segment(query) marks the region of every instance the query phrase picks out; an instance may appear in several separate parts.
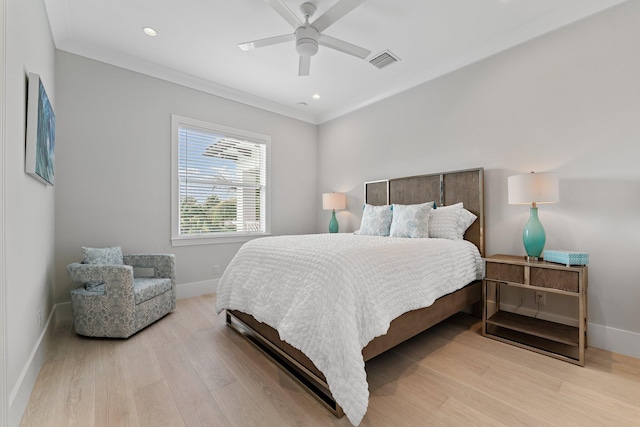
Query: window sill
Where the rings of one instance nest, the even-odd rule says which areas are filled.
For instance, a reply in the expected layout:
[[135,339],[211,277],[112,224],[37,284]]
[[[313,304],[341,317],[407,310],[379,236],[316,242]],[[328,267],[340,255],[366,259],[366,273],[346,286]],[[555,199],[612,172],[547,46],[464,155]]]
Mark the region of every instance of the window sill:
[[239,234],[229,234],[217,236],[190,236],[172,237],[171,242],[173,247],[180,246],[208,245],[219,244],[240,243],[244,243],[250,240],[271,235],[271,233],[261,233]]

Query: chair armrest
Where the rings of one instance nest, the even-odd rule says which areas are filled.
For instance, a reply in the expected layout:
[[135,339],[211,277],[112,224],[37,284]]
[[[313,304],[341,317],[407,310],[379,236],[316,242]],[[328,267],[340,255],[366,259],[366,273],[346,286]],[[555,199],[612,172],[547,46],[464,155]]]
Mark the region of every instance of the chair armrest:
[[76,263],[68,264],[67,268],[69,275],[74,282],[84,283],[91,282],[104,282],[107,287],[115,287],[130,288],[133,293],[133,267],[126,265],[100,265]]
[[134,267],[147,268],[154,268],[154,278],[170,278],[175,284],[175,255],[171,254],[126,254],[122,256],[124,264]]

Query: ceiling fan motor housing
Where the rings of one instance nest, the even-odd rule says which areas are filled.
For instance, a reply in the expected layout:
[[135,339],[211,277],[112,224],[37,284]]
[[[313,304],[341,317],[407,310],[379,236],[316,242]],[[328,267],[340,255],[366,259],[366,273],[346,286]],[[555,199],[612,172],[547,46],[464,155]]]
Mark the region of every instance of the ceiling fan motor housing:
[[297,53],[301,56],[305,56],[309,57],[315,55],[318,50],[318,44],[319,32],[313,27],[309,25],[298,27],[295,32],[296,42],[296,47]]

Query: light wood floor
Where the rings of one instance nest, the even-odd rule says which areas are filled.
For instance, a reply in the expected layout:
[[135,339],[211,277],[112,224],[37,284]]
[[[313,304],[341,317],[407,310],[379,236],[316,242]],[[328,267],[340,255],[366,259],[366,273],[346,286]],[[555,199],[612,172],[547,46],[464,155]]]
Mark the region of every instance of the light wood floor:
[[[224,315],[216,316],[214,311],[215,295],[179,300],[175,312],[127,340],[88,339],[77,336],[68,322],[57,325],[54,338],[20,425],[32,426],[349,426],[347,418],[337,419],[243,338],[225,326]],[[492,425],[515,426],[617,426],[640,425],[640,360],[592,348],[587,349],[586,367],[580,367],[482,337],[478,319],[460,314],[367,363],[367,371],[371,396],[368,411],[361,426],[477,426]]]

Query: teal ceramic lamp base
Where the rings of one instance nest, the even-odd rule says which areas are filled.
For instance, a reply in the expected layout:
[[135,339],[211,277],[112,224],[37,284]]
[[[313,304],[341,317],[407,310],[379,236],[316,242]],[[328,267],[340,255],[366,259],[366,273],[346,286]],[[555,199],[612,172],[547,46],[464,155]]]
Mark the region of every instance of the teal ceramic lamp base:
[[329,232],[332,233],[338,233],[339,227],[335,214],[335,210],[332,211],[332,216],[329,225]]
[[523,234],[523,243],[529,260],[536,260],[541,256],[546,240],[546,235],[543,227],[539,220],[537,207],[531,207],[529,220],[524,229]]

